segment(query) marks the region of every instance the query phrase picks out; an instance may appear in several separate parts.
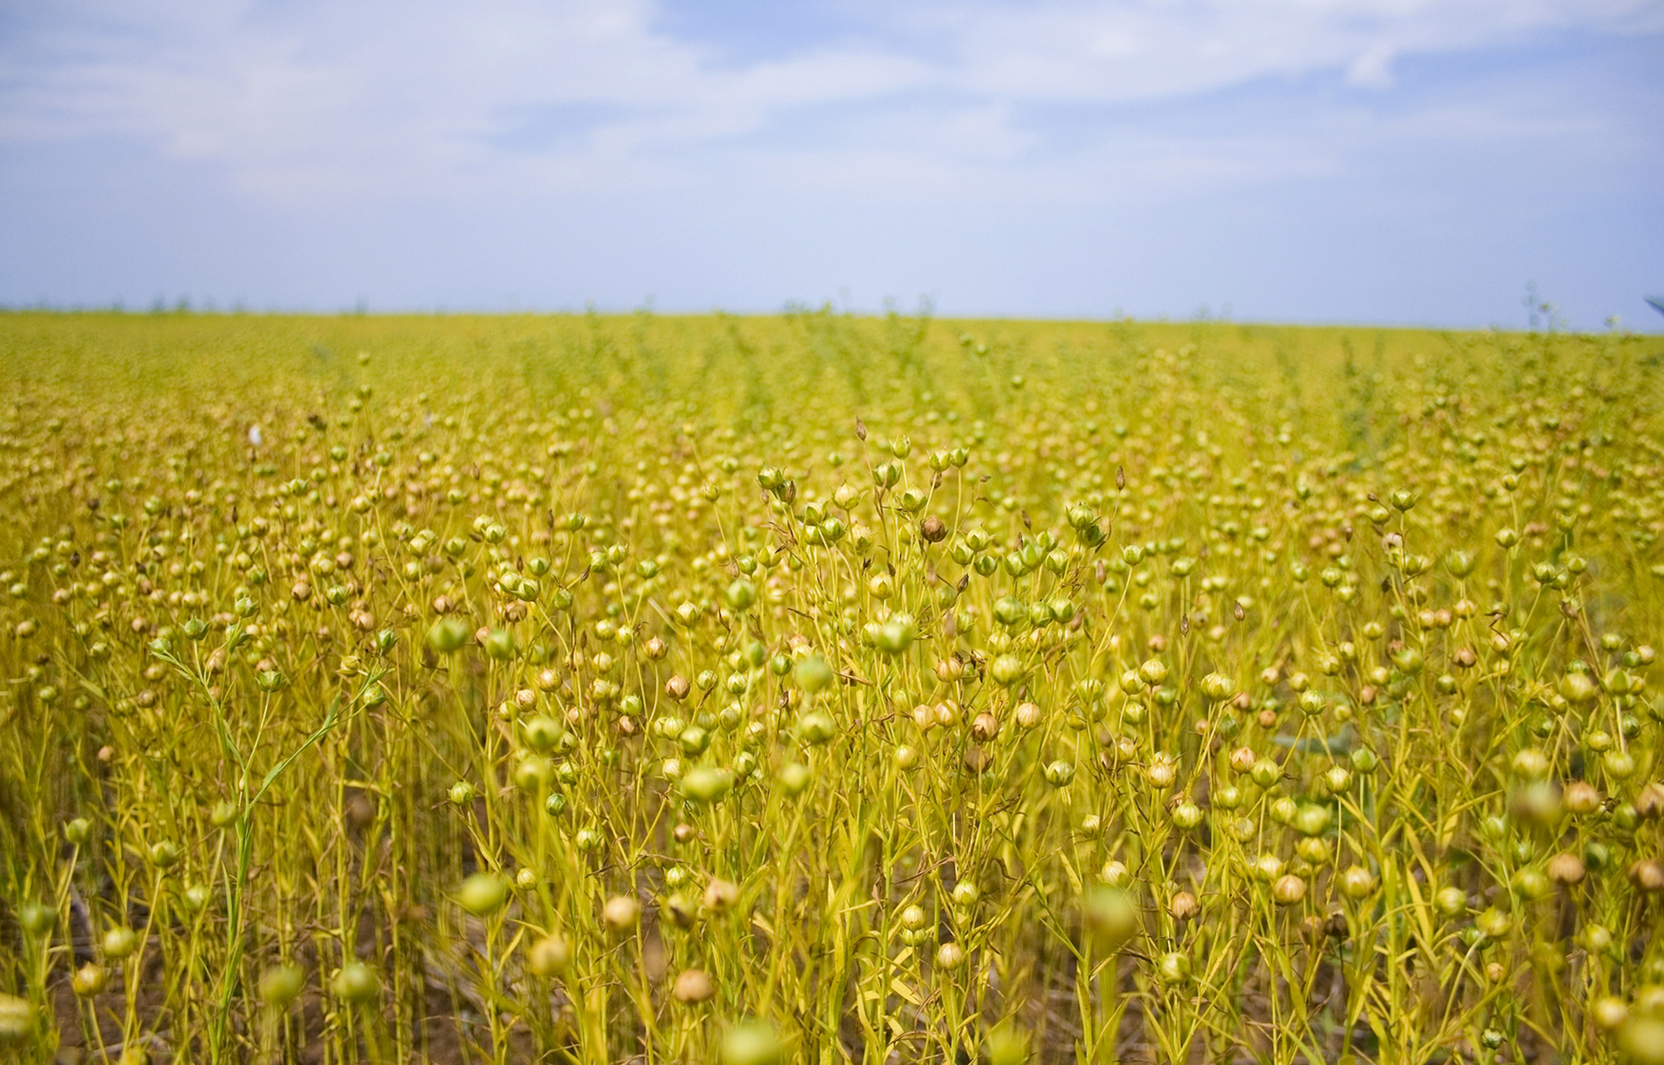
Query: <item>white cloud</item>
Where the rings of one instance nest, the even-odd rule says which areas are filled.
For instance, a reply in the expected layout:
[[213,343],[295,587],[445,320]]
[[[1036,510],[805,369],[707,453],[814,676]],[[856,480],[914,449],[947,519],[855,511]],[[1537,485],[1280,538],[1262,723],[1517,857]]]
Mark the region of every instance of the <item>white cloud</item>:
[[[1023,174],[1038,187],[1129,180],[1128,167],[1161,174],[1178,158],[1209,174],[1232,175],[1281,164],[1230,138],[1208,148],[1135,138],[1079,148],[1021,127],[1022,106],[1105,106],[1198,95],[1257,79],[1334,71],[1359,87],[1390,88],[1395,62],[1412,55],[1506,44],[1565,29],[1623,32],[1664,30],[1661,0],[1117,0],[1107,3],[949,3],[874,12],[869,42],[822,46],[809,41],[787,57],[736,65],[716,63],[702,46],[661,31],[649,0],[494,0],[463,6],[431,0],[394,3],[214,3],[207,0],[85,0],[17,11],[20,29],[0,44],[0,141],[112,136],[144,142],[169,155],[221,168],[250,196],[304,201],[364,196],[453,197],[578,188],[611,190],[670,185],[744,165],[756,177],[928,188],[1010,185]],[[580,135],[505,148],[520,116],[586,104],[601,108]],[[826,112],[853,113],[857,119],[818,126]],[[1323,153],[1295,152],[1303,167]],[[807,129],[795,142],[780,130]]]

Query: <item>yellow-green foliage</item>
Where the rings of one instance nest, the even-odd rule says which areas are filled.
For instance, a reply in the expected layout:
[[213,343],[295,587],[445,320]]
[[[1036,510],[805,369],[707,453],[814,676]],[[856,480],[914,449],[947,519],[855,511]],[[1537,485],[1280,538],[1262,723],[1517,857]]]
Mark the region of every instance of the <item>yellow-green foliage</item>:
[[128,1061],[993,1061],[1209,1061],[1664,1060],[1660,720],[1654,647],[1664,635],[1664,346],[1656,339],[1178,325],[949,322],[800,313],[777,318],[539,317],[500,318],[0,316],[0,948],[0,1045],[37,1063],[61,1045]]

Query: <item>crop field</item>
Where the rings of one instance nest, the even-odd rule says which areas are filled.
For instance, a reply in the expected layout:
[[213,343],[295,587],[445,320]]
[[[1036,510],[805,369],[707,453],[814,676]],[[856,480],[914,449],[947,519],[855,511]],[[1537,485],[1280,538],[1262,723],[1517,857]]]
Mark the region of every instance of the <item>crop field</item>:
[[1664,641],[1664,338],[1627,335],[1447,333],[1197,324],[967,322],[800,311],[773,318],[0,315],[0,1059],[10,1062],[587,1063],[1609,1062],[1664,1063],[1664,708],[1655,649]]

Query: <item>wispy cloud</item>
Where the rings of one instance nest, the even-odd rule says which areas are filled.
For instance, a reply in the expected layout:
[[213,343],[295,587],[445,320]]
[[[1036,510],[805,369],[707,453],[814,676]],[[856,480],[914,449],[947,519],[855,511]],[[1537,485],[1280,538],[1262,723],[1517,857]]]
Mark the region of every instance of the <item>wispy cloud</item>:
[[[487,195],[509,189],[653,187],[738,165],[759,179],[815,172],[822,179],[935,188],[976,175],[1008,185],[1012,167],[1027,160],[1043,183],[1054,152],[1075,150],[1080,128],[1037,133],[1019,120],[1025,106],[1126,104],[1195,96],[1270,77],[1290,79],[1336,71],[1357,87],[1389,87],[1402,57],[1503,44],[1564,30],[1634,33],[1664,29],[1664,2],[1633,0],[1130,0],[1107,3],[950,3],[857,11],[874,32],[828,45],[807,37],[784,54],[735,65],[664,29],[663,13],[645,0],[498,1],[462,6],[445,3],[85,2],[15,8],[0,47],[0,137],[16,146],[39,140],[112,136],[150,144],[167,155],[220,167],[251,196],[302,197]],[[795,122],[819,134],[812,146],[777,136]]]

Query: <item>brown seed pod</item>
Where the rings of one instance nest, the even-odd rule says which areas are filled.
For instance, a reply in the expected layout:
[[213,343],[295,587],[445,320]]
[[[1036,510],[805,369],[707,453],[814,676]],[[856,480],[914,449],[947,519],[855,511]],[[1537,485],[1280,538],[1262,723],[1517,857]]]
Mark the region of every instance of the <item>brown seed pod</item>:
[[684,1004],[692,1004],[706,1001],[714,995],[715,991],[714,983],[708,974],[698,969],[687,969],[680,973],[675,980],[672,993],[676,1000]]
[[1650,893],[1654,893],[1664,890],[1664,862],[1654,859],[1639,859],[1631,864],[1627,872],[1628,878],[1638,889]]
[[1171,916],[1180,921],[1191,919],[1199,912],[1199,903],[1195,895],[1187,891],[1179,891],[1173,895],[1169,901],[1168,909]]
[[739,894],[738,886],[731,882],[720,878],[713,878],[707,886],[703,896],[703,906],[711,912],[722,913],[731,908],[738,902]]
[[1547,876],[1556,883],[1566,885],[1577,884],[1585,878],[1586,872],[1585,865],[1581,858],[1568,852],[1561,852],[1550,859],[1547,865]]

